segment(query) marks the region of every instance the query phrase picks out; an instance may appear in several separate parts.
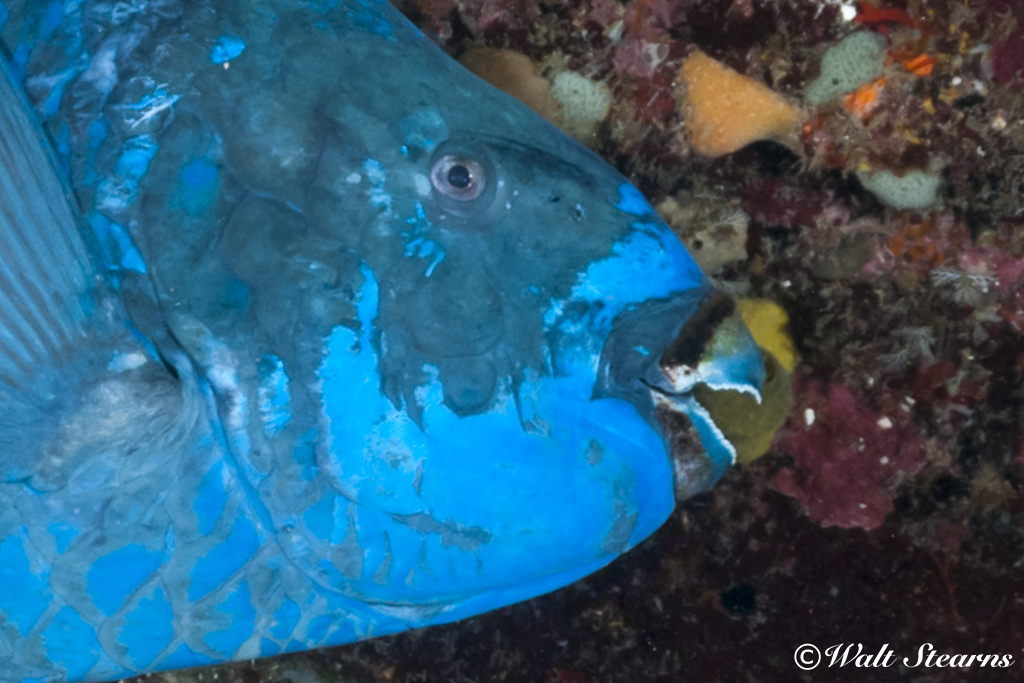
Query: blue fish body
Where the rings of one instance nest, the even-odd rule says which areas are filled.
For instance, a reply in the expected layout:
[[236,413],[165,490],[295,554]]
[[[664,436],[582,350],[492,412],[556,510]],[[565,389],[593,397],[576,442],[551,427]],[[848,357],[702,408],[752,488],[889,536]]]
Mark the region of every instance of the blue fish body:
[[[601,567],[654,531],[683,497],[710,487],[732,462],[735,452],[691,393],[696,384],[757,395],[765,374],[761,355],[725,297],[715,293],[683,247],[634,188],[595,156],[455,64],[390,6],[376,1],[154,2],[133,4],[34,2],[0,14],[12,58],[0,85],[0,575],[0,681],[111,680],[129,675],[331,645],[462,618],[556,589]],[[52,152],[19,92],[24,87],[49,127]]]

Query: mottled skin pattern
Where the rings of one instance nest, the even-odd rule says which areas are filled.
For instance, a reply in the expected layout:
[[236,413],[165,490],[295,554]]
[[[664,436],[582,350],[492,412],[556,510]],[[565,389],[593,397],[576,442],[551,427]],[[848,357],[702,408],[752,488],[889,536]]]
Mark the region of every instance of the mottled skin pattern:
[[[657,362],[711,291],[693,261],[639,195],[608,167],[524,108],[469,76],[387,5],[374,2],[11,3],[3,32],[13,73],[43,116],[79,206],[78,226],[94,272],[81,316],[33,302],[0,309],[14,320],[26,306],[41,324],[85,330],[0,387],[0,582],[0,680],[94,680],[333,644],[458,619],[557,588],[607,563],[657,528],[672,510],[675,491],[690,492],[712,484],[732,457],[711,422]],[[705,380],[754,392],[763,374],[759,355],[743,329]],[[471,201],[444,195],[430,171],[449,156],[474,160],[487,183]],[[684,453],[663,426],[665,409],[692,422],[706,449]],[[14,276],[41,279],[72,266],[73,253],[41,268],[12,259]]]

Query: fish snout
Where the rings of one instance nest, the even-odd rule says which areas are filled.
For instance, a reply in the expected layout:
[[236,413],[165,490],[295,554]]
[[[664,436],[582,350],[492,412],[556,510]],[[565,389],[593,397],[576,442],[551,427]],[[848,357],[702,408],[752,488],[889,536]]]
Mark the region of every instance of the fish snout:
[[747,419],[742,415],[724,414],[702,399],[710,393],[726,392],[749,396],[756,404],[760,404],[766,374],[764,356],[736,309],[734,299],[716,290],[683,326],[661,355],[658,364],[660,384],[650,387],[656,417],[673,466],[675,495],[678,502],[710,488],[736,460],[738,450],[722,428],[723,423]]
[[743,416],[720,414],[705,407],[698,398],[702,392],[737,392],[760,404],[765,375],[764,357],[742,320],[731,297],[707,288],[665,301],[649,302],[619,317],[602,353],[602,365],[594,398],[615,397],[631,401],[661,436],[673,468],[675,498],[677,502],[710,488],[736,460],[736,449],[719,426],[722,420],[742,420]]
[[667,346],[658,361],[660,376],[657,385],[672,394],[686,394],[691,392],[698,383],[714,390],[730,390],[751,395],[758,403],[765,376],[765,368],[762,353],[736,309],[735,300],[716,289],[693,315],[686,320],[679,332]]

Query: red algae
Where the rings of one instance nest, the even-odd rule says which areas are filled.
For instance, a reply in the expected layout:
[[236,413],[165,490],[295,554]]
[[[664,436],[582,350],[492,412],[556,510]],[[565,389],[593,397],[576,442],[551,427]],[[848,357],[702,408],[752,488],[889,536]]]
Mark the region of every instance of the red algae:
[[905,412],[896,407],[887,414],[869,408],[863,397],[857,397],[848,387],[832,385],[828,387],[812,381],[796,390],[803,398],[794,407],[797,414],[786,435],[779,440],[778,447],[793,456],[795,467],[779,470],[771,485],[777,490],[798,499],[812,518],[824,525],[848,528],[859,527],[870,530],[879,527],[894,508],[893,498],[899,484],[922,467],[926,459],[925,442]]
[[859,24],[869,26],[883,34],[888,34],[890,25],[897,25],[914,28],[925,28],[927,24],[911,17],[903,10],[898,8],[888,8],[876,7],[866,2],[858,3],[858,9],[854,20]]

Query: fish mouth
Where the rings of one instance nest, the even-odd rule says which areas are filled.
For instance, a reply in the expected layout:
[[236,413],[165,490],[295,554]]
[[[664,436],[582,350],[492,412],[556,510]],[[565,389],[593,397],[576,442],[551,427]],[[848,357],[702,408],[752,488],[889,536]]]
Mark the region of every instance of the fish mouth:
[[673,487],[676,503],[712,487],[736,461],[737,451],[715,421],[743,416],[714,414],[698,401],[698,386],[713,391],[737,392],[752,397],[759,405],[765,376],[763,356],[742,320],[731,297],[716,291],[712,293],[682,325],[641,381],[648,393],[647,398],[653,408],[653,420],[660,432],[672,465],[674,481]]
[[668,345],[657,363],[664,381],[657,384],[669,394],[683,395],[692,391],[699,383],[715,390],[730,390],[751,395],[759,404],[761,400],[760,390],[764,380],[764,370],[761,353],[737,311],[735,301],[729,296],[716,290],[692,317],[688,319],[674,339]]
[[744,416],[713,414],[696,399],[703,390],[738,392],[752,397],[759,404],[766,371],[762,354],[741,318],[731,297],[708,287],[683,293],[666,300],[649,301],[623,313],[617,318],[604,347],[592,398],[617,398],[631,402],[661,436],[674,473],[674,493],[677,502],[710,488],[736,460],[737,452],[715,421],[740,419]]
[[[724,474],[726,470],[735,460],[735,451],[714,424],[707,412],[692,398],[667,394],[656,388],[651,388],[651,397],[655,406],[654,416],[659,426],[672,467],[674,496],[677,504],[697,494],[710,489]],[[713,439],[706,439],[702,431],[718,432]],[[694,412],[704,413],[694,420]],[[706,440],[712,445],[710,449],[705,444]]]

